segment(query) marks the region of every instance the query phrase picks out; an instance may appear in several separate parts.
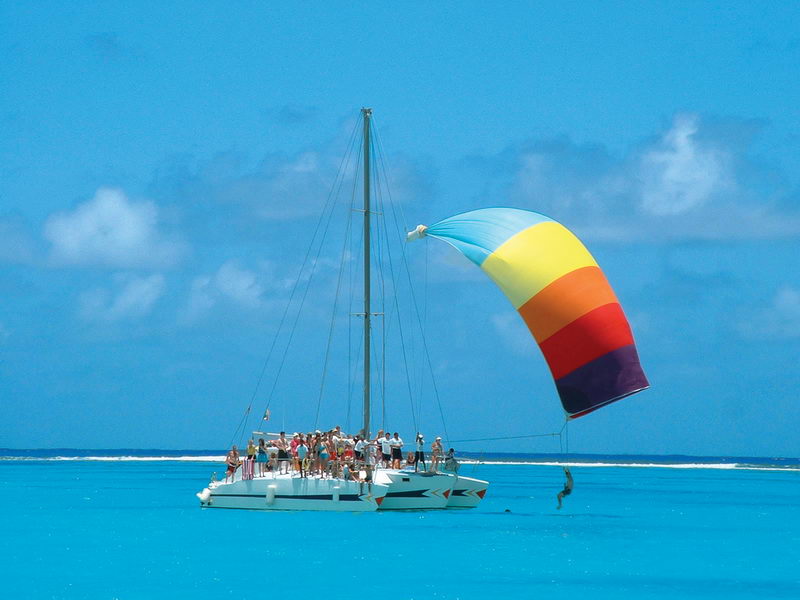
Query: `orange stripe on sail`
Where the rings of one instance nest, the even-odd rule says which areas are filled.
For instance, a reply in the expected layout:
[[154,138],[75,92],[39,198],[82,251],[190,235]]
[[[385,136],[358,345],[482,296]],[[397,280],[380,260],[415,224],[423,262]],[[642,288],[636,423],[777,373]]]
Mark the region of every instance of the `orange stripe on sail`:
[[578,318],[601,306],[619,302],[600,268],[592,266],[577,269],[561,277],[546,287],[519,308],[519,312],[538,343],[542,342],[561,329]]

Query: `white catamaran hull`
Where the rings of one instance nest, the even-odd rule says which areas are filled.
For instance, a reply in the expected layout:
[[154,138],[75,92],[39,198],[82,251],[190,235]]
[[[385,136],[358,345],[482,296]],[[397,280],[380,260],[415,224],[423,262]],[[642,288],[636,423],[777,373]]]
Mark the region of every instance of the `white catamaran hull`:
[[374,475],[374,482],[388,486],[388,490],[380,506],[380,510],[406,510],[439,509],[446,508],[456,479],[452,475],[440,473],[417,472],[388,469],[378,469]]
[[456,480],[448,500],[447,508],[473,508],[477,506],[483,498],[489,485],[487,481],[462,476],[453,473],[452,477]]
[[389,488],[383,485],[362,483],[340,479],[301,478],[289,475],[278,475],[245,480],[239,479],[231,483],[215,482],[197,494],[203,507],[260,510],[306,510],[329,511],[374,511],[378,509]]

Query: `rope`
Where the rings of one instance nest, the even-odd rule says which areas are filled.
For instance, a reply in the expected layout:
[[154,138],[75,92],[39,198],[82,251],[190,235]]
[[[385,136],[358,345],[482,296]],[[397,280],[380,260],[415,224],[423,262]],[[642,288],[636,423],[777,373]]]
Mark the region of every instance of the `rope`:
[[[401,253],[402,263],[405,268],[406,273],[409,284],[409,289],[418,323],[422,332],[421,319],[418,305],[414,291],[414,287],[405,253],[405,247],[403,235],[399,228],[400,221],[395,210],[395,204],[391,198],[391,192],[389,191],[390,206],[391,206],[399,239],[401,243]],[[434,372],[426,339],[423,333],[421,336],[425,355],[431,376],[431,380],[435,398],[437,403],[445,435],[445,440],[450,444],[449,436],[439,394],[434,375]],[[378,146],[378,156],[384,173],[384,177],[388,180],[381,142],[377,127],[374,127],[375,135]],[[402,207],[398,207],[400,211],[402,217]],[[413,412],[413,398],[412,400],[412,414]]]
[[[268,365],[299,285],[302,275],[313,249],[319,231],[329,207],[337,189],[337,181],[339,190],[344,180],[346,161],[348,166],[356,136],[358,122],[355,122],[347,146],[348,150],[342,158],[330,191],[327,197],[312,237],[311,242],[302,263],[276,333],[258,379],[256,387],[246,410],[234,435],[235,440],[242,424],[246,424],[253,403],[256,397]],[[296,318],[279,368],[272,387],[270,391],[264,413],[269,408],[275,388],[293,337],[297,322]],[[301,312],[305,299],[327,231],[333,211],[331,210],[320,244],[320,249],[317,253],[307,285],[298,310],[298,317]]]
[[512,436],[492,437],[455,440],[450,440],[451,443],[460,443],[473,442],[492,441],[521,439],[548,437],[560,437],[562,432],[553,432],[555,433],[536,434]]
[[351,197],[350,209],[348,212],[348,218],[346,226],[346,232],[342,246],[335,296],[331,317],[331,321],[328,336],[318,398],[314,424],[314,429],[318,427],[320,409],[324,391],[324,387],[327,374],[328,363],[335,324],[336,310],[338,306],[339,299],[346,254],[347,244],[350,234],[355,194],[355,177],[354,180],[353,193]]
[[[398,324],[407,386],[411,408],[412,418],[416,430],[418,431],[417,420],[414,408],[413,393],[411,386],[406,349],[405,338],[403,331],[402,322],[399,308],[396,279],[394,272],[391,249],[387,243],[387,252],[389,256],[388,262],[390,271],[390,276],[395,288],[394,303],[398,318]],[[380,221],[384,228],[385,239],[388,239],[388,232],[386,226],[386,220],[385,218]],[[379,194],[377,199],[383,212],[383,205],[382,196]],[[380,151],[378,151],[378,159],[382,162]],[[384,177],[385,175],[385,167],[384,169]]]

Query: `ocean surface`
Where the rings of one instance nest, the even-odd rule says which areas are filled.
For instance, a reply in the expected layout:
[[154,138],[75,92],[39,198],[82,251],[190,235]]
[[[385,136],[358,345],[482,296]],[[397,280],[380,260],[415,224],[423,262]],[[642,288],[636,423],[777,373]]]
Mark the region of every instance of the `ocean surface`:
[[[213,470],[221,474],[220,451],[102,450],[66,450],[28,451],[0,449],[2,599],[207,599],[226,598],[257,599],[286,597],[419,599],[556,598],[674,599],[679,598],[800,598],[800,461],[794,459],[557,455],[484,455],[485,464],[462,464],[462,474],[490,480],[491,486],[479,509],[458,511],[351,513],[256,512],[199,508],[195,493],[205,486]],[[558,512],[555,496],[565,481],[559,462],[574,463],[575,490]]]

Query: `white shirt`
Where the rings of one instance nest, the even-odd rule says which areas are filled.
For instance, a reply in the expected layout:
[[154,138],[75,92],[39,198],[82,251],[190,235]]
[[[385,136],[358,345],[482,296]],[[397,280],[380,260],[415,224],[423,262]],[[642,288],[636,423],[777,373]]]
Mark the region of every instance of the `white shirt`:
[[390,445],[395,448],[402,448],[403,444],[403,442],[402,438],[397,437],[399,438],[392,438],[390,441]]
[[424,443],[422,439],[418,438],[416,442],[416,451],[421,452],[424,450]]
[[359,439],[359,440],[355,445],[354,450],[357,452],[363,452],[364,448],[366,444],[363,440]]
[[382,453],[386,454],[390,454],[391,447],[392,445],[392,440],[386,439],[385,438],[380,440],[381,447]]

